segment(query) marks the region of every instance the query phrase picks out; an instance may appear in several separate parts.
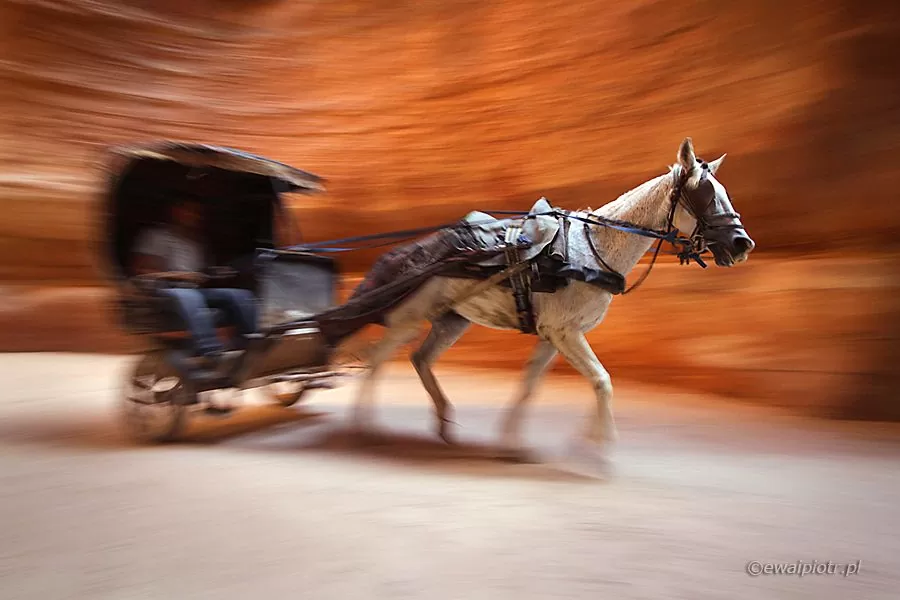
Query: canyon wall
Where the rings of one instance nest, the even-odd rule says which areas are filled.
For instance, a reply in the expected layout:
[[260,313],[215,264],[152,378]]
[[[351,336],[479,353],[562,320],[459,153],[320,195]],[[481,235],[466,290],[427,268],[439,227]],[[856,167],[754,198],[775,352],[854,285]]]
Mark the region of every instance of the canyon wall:
[[[152,138],[195,140],[245,148],[312,171],[329,179],[328,196],[290,199],[307,241],[447,222],[473,209],[525,209],[542,194],[563,208],[596,207],[665,170],[683,137],[690,135],[704,158],[730,155],[720,173],[759,248],[749,263],[731,271],[662,265],[638,294],[616,300],[607,322],[590,335],[598,354],[612,372],[837,415],[893,418],[900,322],[897,302],[900,169],[893,164],[900,142],[900,79],[893,61],[900,39],[900,4],[844,0],[724,3],[707,0],[664,1],[452,0],[310,2],[38,0],[0,0],[0,200],[4,209],[0,224],[0,350],[120,351],[132,347],[107,315],[108,295],[98,261],[104,146]],[[522,336],[473,330],[446,359],[517,366],[531,342]],[[345,272],[365,270],[376,254],[342,257]]]

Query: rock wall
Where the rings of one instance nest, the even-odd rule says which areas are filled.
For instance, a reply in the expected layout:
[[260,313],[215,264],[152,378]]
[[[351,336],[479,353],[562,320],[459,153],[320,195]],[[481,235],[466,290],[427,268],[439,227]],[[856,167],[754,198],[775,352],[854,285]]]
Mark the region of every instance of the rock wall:
[[[645,292],[621,301],[593,342],[626,350],[603,356],[612,368],[689,385],[715,385],[728,392],[780,402],[847,406],[871,416],[886,415],[900,335],[900,309],[890,306],[896,283],[900,204],[894,199],[900,176],[893,159],[900,144],[900,78],[890,57],[897,51],[900,4],[843,0],[736,3],[646,0],[361,1],[326,3],[219,1],[0,0],[0,202],[0,282],[4,282],[1,349],[105,349],[123,346],[104,312],[102,278],[96,259],[104,145],[158,137],[208,141],[257,151],[329,178],[329,196],[291,201],[308,240],[446,222],[472,209],[521,209],[543,194],[562,207],[597,206],[666,169],[682,136],[692,135],[703,157],[730,153],[721,174],[759,247],[751,264],[729,273],[661,269]],[[676,377],[686,364],[682,345],[729,357]],[[464,342],[489,350],[508,338],[480,331]],[[347,257],[345,271],[365,269],[375,254]],[[789,386],[770,386],[780,370],[792,370]],[[847,372],[826,385],[818,373],[835,373],[837,363]],[[653,334],[655,321],[665,322],[666,344]],[[813,369],[816,356],[832,357]],[[815,396],[824,384],[829,399]]]

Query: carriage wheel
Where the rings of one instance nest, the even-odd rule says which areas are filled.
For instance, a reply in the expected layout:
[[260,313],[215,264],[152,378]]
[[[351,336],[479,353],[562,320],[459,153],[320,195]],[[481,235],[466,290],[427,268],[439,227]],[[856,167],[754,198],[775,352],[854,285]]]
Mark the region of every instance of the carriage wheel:
[[272,402],[279,406],[287,408],[292,406],[298,402],[309,389],[305,383],[280,382],[270,384],[264,388],[267,396]]
[[129,375],[125,385],[123,396],[123,414],[125,428],[130,437],[142,443],[174,441],[179,435],[185,425],[186,407],[185,396],[190,393],[185,387],[177,373],[164,359],[161,353],[152,353],[142,356]]

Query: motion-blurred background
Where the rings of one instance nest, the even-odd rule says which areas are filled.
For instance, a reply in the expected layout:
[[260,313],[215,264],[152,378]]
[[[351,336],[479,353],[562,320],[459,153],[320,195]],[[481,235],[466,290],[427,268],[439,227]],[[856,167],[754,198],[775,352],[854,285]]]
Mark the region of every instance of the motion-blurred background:
[[[750,262],[732,270],[679,267],[672,256],[664,258],[640,293],[615,300],[609,319],[589,338],[611,374],[786,406],[822,416],[898,419],[900,305],[896,297],[900,275],[900,164],[900,80],[895,60],[900,42],[900,3],[869,0],[771,1],[450,0],[305,2],[209,1],[2,0],[0,9],[0,351],[122,352],[130,347],[108,314],[108,297],[97,261],[103,150],[109,144],[165,137],[245,148],[314,172],[329,179],[329,194],[291,204],[308,241],[452,221],[473,209],[527,209],[541,194],[564,208],[596,207],[665,170],[683,137],[691,135],[701,157],[729,156],[720,174],[758,247]],[[519,368],[533,341],[525,337],[473,329],[444,360]],[[363,272],[376,255],[362,254],[342,258],[347,274]]]

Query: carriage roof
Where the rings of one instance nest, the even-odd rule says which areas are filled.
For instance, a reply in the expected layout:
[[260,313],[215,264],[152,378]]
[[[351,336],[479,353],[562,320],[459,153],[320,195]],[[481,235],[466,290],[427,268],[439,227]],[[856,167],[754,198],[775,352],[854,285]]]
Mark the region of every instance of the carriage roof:
[[324,191],[324,179],[316,175],[258,155],[232,148],[204,144],[169,141],[157,141],[147,143],[116,146],[109,149],[110,154],[126,159],[127,164],[121,166],[119,171],[136,162],[153,161],[166,161],[194,168],[202,168],[207,167],[233,173],[260,176],[275,180],[282,184],[282,191],[314,193]]
[[146,143],[115,146],[107,149],[110,156],[108,188],[105,197],[105,222],[106,252],[118,277],[127,272],[128,257],[136,237],[143,228],[166,222],[169,204],[190,197],[208,205],[206,229],[215,252],[228,255],[246,252],[253,247],[273,247],[275,222],[280,215],[281,193],[324,193],[324,179],[316,175],[264,157],[236,149],[205,144],[170,141],[155,141]]

